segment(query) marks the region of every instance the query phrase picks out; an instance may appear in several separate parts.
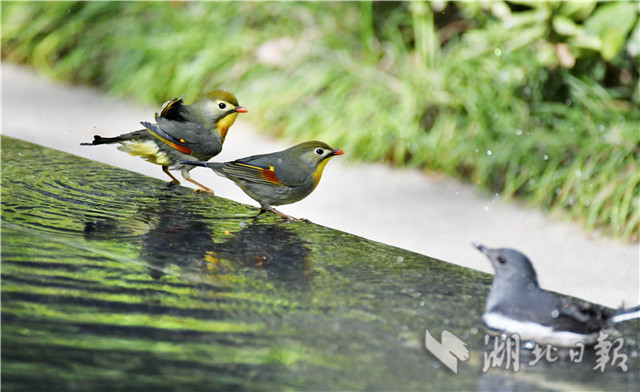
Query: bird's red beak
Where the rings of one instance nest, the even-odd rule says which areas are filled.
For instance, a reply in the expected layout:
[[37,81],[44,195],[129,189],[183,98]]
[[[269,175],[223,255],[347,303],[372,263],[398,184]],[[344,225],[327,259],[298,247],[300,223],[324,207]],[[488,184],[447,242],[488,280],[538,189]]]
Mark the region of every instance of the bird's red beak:
[[344,154],[344,151],[340,149],[336,149],[332,151],[332,154],[335,155],[340,155]]
[[241,106],[238,106],[235,111],[239,113],[247,113],[248,111],[247,109]]

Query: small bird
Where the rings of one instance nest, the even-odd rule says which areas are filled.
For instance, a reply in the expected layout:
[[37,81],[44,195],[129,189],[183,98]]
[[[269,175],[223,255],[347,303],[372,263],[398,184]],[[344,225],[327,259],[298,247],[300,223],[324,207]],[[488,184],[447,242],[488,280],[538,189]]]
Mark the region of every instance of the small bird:
[[323,170],[331,157],[345,153],[339,149],[334,149],[321,141],[308,141],[279,152],[252,156],[229,162],[220,163],[210,162],[180,161],[184,165],[191,165],[208,167],[217,174],[231,180],[243,190],[250,197],[261,204],[261,212],[270,211],[280,215],[288,220],[297,220],[277,210],[273,206],[289,204],[302,200],[314,190],[320,181]]
[[491,330],[503,333],[517,333],[522,340],[564,347],[570,347],[579,342],[588,345],[594,343],[599,331],[616,323],[640,317],[640,306],[627,309],[614,310],[594,304],[580,303],[543,290],[539,287],[536,273],[529,259],[521,253],[512,249],[492,249],[474,242],[474,246],[488,257],[495,271],[495,275],[486,304],[483,322]]
[[113,137],[103,137],[96,134],[92,143],[81,143],[81,145],[94,145],[120,143],[118,149],[134,156],[139,156],[148,161],[162,166],[162,170],[170,177],[175,185],[180,183],[168,170],[180,170],[184,179],[198,186],[206,192],[213,194],[212,190],[190,178],[189,172],[193,167],[180,164],[180,160],[196,158],[205,161],[210,159],[220,153],[228,131],[235,121],[239,113],[247,113],[247,109],[239,105],[237,98],[230,92],[222,90],[215,90],[206,94],[200,99],[189,105],[184,104],[182,98],[175,98],[165,103],[162,108],[160,113],[155,113],[156,124],[141,122],[145,129],[132,132]]

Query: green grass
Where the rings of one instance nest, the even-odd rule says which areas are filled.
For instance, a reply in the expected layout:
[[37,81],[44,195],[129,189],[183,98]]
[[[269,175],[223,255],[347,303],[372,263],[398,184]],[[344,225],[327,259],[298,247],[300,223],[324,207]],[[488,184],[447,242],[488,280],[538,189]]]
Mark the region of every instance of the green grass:
[[[112,94],[123,95],[158,104],[176,95],[192,99],[204,90],[220,87],[232,90],[251,111],[251,118],[260,129],[293,141],[317,138],[346,150],[352,159],[414,167],[462,178],[504,198],[514,197],[582,221],[588,229],[596,228],[627,240],[637,240],[640,221],[638,156],[640,149],[640,125],[637,58],[640,32],[637,3],[597,3],[450,3],[443,9],[429,3],[253,3],[158,3],[152,2],[20,3],[2,2],[2,56],[5,61],[28,63],[52,77],[101,86]],[[269,61],[258,55],[269,46],[276,55]]]

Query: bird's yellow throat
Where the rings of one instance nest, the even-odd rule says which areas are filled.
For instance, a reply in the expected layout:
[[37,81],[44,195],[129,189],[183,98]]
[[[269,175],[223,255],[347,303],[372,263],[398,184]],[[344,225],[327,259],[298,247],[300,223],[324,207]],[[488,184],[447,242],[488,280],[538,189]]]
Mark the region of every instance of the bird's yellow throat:
[[235,112],[234,112],[220,119],[216,125],[222,137],[222,141],[224,142],[225,138],[229,129],[234,123],[239,113]]
[[318,165],[313,175],[314,179],[314,190],[318,184],[320,180],[324,169],[331,157],[330,157],[321,161]]

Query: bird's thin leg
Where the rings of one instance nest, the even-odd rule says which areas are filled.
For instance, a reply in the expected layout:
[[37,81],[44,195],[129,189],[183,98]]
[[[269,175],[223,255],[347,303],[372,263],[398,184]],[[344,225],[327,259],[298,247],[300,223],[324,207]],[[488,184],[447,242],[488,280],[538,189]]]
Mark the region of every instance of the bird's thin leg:
[[177,179],[169,172],[168,167],[169,166],[162,166],[162,168],[163,172],[167,174],[172,180],[173,183],[176,184],[180,184],[179,180]]
[[214,191],[211,189],[205,186],[190,178],[187,178],[186,180],[200,187],[202,189],[196,189],[196,191],[200,191],[208,193],[212,195],[214,195]]
[[261,208],[258,214],[253,217],[254,221],[257,221],[260,216],[267,211],[269,210],[263,209]]
[[302,221],[305,219],[300,219],[290,216],[279,211],[273,207],[272,207],[268,210],[275,213],[283,217],[288,221]]

